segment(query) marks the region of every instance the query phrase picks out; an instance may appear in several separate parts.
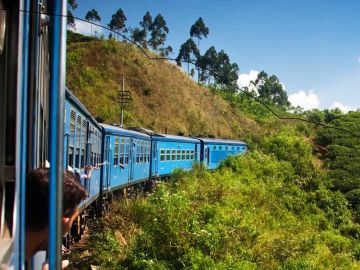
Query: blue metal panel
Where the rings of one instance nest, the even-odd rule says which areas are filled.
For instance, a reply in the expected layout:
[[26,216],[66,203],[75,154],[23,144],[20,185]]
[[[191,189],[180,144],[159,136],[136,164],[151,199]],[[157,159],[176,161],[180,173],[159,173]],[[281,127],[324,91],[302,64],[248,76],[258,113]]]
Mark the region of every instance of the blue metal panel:
[[[24,12],[20,12],[19,55],[18,72],[18,76],[17,119],[17,125],[19,132],[17,133],[16,146],[16,190],[15,205],[14,210],[18,209],[17,215],[14,222],[15,242],[15,254],[14,258],[17,262],[18,269],[24,268],[25,254],[25,211],[26,175],[27,139],[27,116],[28,70],[29,52],[28,48],[29,36],[29,14]],[[20,3],[20,9],[25,10],[30,10],[30,1],[26,0]]]
[[169,140],[168,138],[153,137],[153,151],[152,155],[155,161],[152,166],[152,175],[161,177],[167,175],[171,174],[175,169],[181,168],[185,170],[188,170],[192,168],[193,163],[199,161],[199,155],[197,149],[199,149],[200,143],[198,140],[183,140],[182,138]]
[[[51,79],[50,86],[50,91],[49,132],[49,159],[50,163],[49,178],[50,179],[49,188],[50,197],[49,214],[49,269],[61,269],[62,219],[62,214],[63,164],[62,160],[63,146],[63,120],[65,92],[65,67],[66,45],[66,18],[62,16],[51,16],[51,42],[50,75]],[[67,2],[62,0],[52,2],[52,7],[51,14],[66,14],[66,6]]]

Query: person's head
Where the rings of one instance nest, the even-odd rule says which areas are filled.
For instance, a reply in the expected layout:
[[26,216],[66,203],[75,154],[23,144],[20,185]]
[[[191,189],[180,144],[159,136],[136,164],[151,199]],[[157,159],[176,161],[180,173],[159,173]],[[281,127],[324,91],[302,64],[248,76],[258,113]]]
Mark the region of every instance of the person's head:
[[[27,231],[39,232],[40,231],[47,230],[49,219],[49,168],[40,168],[30,172],[27,178],[26,189],[26,227]],[[76,180],[72,173],[66,171],[64,174],[63,189],[63,226],[64,232],[70,229],[72,223],[78,212],[78,206],[81,201],[86,198],[86,191]]]

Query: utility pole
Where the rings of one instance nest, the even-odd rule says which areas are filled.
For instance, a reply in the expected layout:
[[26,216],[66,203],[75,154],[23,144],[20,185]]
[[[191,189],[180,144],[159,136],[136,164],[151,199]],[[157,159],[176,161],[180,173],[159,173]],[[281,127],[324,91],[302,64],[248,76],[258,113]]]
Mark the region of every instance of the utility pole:
[[122,79],[122,90],[120,92],[120,97],[119,95],[120,103],[121,116],[120,123],[120,127],[123,127],[124,109],[125,104],[127,104],[129,103],[131,99],[131,95],[129,91],[125,91],[125,77],[123,74]]

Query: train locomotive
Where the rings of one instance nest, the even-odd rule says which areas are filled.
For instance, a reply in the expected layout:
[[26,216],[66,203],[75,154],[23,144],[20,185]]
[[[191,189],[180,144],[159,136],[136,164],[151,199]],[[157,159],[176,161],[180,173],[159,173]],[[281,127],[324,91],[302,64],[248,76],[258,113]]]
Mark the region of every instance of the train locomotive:
[[[87,222],[91,222],[90,218],[102,212],[106,203],[111,199],[113,194],[121,189],[142,185],[152,180],[167,177],[176,169],[190,170],[195,162],[202,162],[211,170],[216,168],[227,156],[242,154],[247,151],[246,143],[239,141],[208,138],[178,136],[158,133],[142,129],[132,130],[99,123],[83,105],[65,86],[66,30],[66,13],[67,1],[27,0],[0,0],[0,175],[0,219],[0,268],[19,269],[41,269],[36,259],[26,263],[25,254],[25,206],[26,176],[30,171],[50,163],[49,212],[49,239],[46,256],[49,264],[49,269],[61,269],[61,250],[63,244],[69,245],[74,241],[79,240]],[[62,209],[62,183],[63,171],[71,168],[85,174],[88,166],[94,167],[90,179],[84,179],[81,183],[87,191],[88,197],[80,204],[80,214],[69,233],[64,238],[61,227]]]

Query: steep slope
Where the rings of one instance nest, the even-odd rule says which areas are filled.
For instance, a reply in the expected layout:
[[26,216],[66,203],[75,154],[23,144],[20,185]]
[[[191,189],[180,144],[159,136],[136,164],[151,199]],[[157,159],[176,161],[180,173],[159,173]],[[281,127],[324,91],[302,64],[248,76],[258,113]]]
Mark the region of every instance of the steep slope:
[[187,74],[174,64],[163,60],[148,60],[140,50],[129,44],[112,40],[102,40],[88,39],[84,42],[70,41],[68,45],[67,62],[67,85],[91,112],[95,116],[103,118],[105,122],[111,124],[120,122],[120,108],[118,97],[121,87],[122,75],[125,75],[125,88],[131,93],[132,101],[127,105],[125,113],[125,126],[141,126],[161,132],[166,132],[174,134],[181,133],[195,135],[213,135],[217,137],[240,138],[250,130],[255,133],[259,133],[261,128],[256,122],[244,116],[240,111],[207,88],[199,85],[189,78]]

